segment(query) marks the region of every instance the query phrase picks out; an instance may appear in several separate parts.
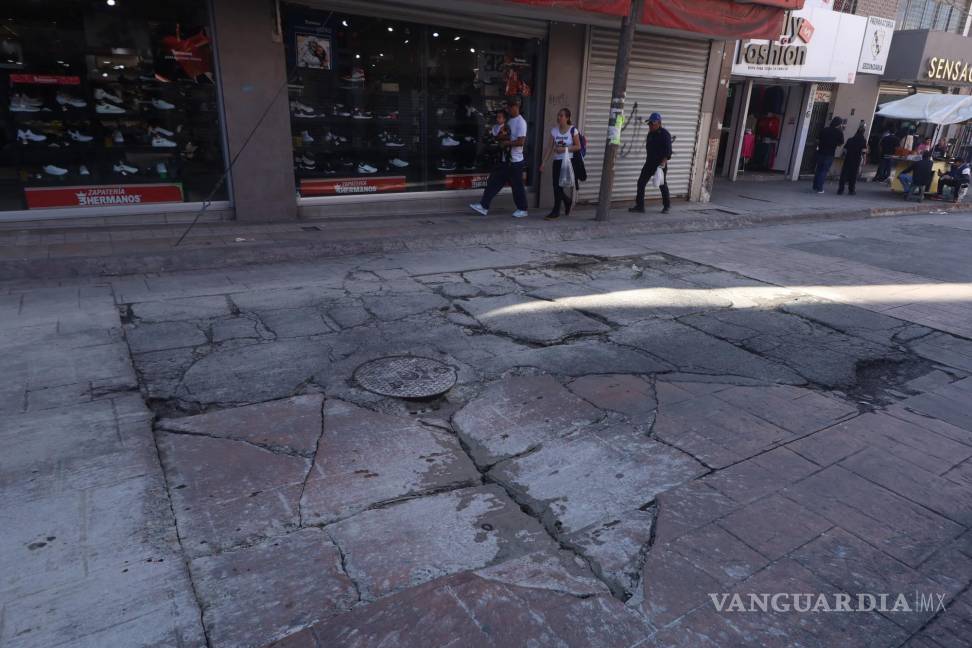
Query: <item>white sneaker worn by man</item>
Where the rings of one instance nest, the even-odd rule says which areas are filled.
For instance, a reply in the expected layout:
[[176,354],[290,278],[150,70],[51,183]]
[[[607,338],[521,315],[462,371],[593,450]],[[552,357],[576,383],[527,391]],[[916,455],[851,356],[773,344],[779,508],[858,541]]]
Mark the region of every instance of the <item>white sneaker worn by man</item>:
[[525,210],[517,210],[513,212],[512,217],[515,218],[524,218],[528,216],[528,212]]
[[469,204],[470,208],[478,213],[483,216],[488,216],[488,210],[479,203]]

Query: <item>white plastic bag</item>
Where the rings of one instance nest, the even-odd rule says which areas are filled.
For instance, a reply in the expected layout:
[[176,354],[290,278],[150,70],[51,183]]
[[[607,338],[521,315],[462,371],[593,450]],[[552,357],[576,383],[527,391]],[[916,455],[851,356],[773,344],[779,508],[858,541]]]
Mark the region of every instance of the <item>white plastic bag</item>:
[[664,184],[665,184],[665,177],[664,170],[660,165],[652,176],[651,183],[653,187],[658,188]]
[[561,165],[560,175],[558,185],[563,188],[573,188],[575,181],[573,167],[570,160],[563,160]]

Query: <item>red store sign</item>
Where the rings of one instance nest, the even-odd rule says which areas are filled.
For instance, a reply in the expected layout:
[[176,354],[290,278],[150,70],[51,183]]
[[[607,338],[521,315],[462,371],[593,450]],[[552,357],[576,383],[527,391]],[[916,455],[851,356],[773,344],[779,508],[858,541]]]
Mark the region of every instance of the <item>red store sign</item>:
[[489,175],[488,173],[471,173],[469,174],[450,174],[445,176],[445,183],[446,189],[452,190],[475,189],[480,189],[485,188]]
[[399,192],[407,190],[406,176],[394,176],[390,177],[325,179],[300,180],[300,192],[303,197],[375,193],[382,192]]
[[182,184],[142,184],[133,185],[80,186],[70,187],[30,187],[24,189],[29,209],[83,207],[100,207],[179,202],[183,202]]

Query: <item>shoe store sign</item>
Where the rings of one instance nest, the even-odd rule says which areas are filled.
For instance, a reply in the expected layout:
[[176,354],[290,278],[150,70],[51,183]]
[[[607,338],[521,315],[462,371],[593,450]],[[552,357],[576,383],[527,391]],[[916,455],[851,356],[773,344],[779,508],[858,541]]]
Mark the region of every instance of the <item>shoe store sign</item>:
[[942,57],[931,57],[928,61],[926,71],[926,75],[929,79],[960,82],[972,82],[972,67],[968,61],[953,59],[949,59]]
[[300,191],[302,197],[319,196],[328,196],[358,194],[366,194],[384,192],[401,192],[407,189],[406,176],[383,176],[385,177],[363,178],[328,179],[313,179],[301,180]]
[[866,18],[834,11],[826,6],[787,12],[782,35],[776,40],[744,40],[737,42],[732,71],[733,75],[763,78],[781,78],[822,82],[853,83],[857,74],[858,58],[845,55],[848,50],[860,52],[868,22]]
[[182,184],[147,184],[59,187],[28,187],[24,189],[27,203],[29,209],[43,209],[58,208],[128,206],[144,204],[183,202]]

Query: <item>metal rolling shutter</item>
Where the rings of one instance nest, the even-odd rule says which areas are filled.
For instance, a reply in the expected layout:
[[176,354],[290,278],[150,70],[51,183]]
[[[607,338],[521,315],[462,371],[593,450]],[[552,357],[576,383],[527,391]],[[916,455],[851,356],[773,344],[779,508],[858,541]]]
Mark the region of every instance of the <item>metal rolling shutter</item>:
[[[673,157],[669,164],[668,183],[672,195],[687,195],[699,124],[701,100],[708,61],[709,41],[682,39],[639,33],[636,37],[631,59],[625,106],[625,120],[629,119],[637,102],[637,120],[629,120],[622,136],[622,146],[617,161],[613,199],[633,199],[645,155],[644,141],[648,131],[643,122],[652,111],[662,113],[664,126],[676,139]],[[587,182],[582,183],[578,198],[585,201],[597,200],[607,130],[614,71],[619,37],[618,32],[592,26],[590,33],[589,50],[582,127],[589,140],[588,151],[585,161],[589,174]],[[649,196],[658,192],[649,186]]]

